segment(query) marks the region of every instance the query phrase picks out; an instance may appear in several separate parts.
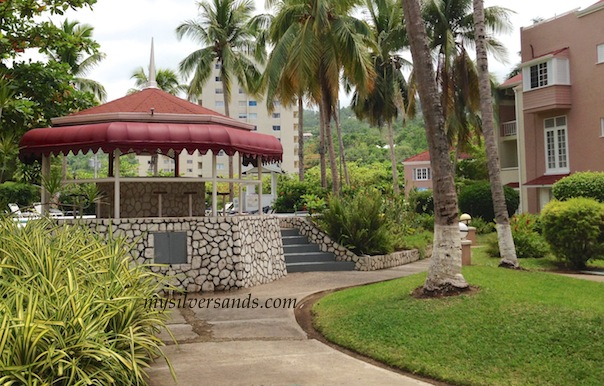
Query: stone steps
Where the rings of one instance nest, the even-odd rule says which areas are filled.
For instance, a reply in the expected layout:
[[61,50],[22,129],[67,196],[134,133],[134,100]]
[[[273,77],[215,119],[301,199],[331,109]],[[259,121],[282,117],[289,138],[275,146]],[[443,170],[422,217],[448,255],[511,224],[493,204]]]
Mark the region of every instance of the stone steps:
[[335,254],[321,251],[318,245],[310,243],[307,237],[299,234],[297,229],[283,229],[282,227],[281,232],[285,259],[288,272],[338,271],[345,271],[354,270],[355,262],[340,262],[335,260]]

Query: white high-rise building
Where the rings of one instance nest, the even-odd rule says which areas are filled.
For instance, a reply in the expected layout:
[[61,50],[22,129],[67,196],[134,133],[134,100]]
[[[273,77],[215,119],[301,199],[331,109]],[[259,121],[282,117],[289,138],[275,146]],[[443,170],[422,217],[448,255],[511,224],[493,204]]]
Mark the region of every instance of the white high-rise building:
[[[260,133],[273,135],[279,139],[283,147],[283,160],[281,164],[282,170],[287,173],[298,173],[298,113],[297,106],[285,107],[275,102],[275,109],[271,114],[267,110],[265,100],[261,100],[248,96],[234,78],[232,85],[231,100],[229,106],[231,117],[255,126],[256,130]],[[225,115],[224,98],[221,80],[219,74],[219,64],[215,64],[212,75],[203,88],[198,104]],[[211,156],[200,156],[197,152],[190,155],[184,152],[180,156],[179,171],[181,176],[190,177],[202,176],[207,177],[212,175],[212,167]],[[160,173],[173,173],[175,166],[174,160],[159,155],[157,168]],[[139,161],[139,174],[144,175],[153,173],[154,167],[151,156],[140,156]],[[221,151],[217,158],[217,175],[228,177],[228,156]],[[235,175],[239,174],[236,157],[234,163],[234,171]]]

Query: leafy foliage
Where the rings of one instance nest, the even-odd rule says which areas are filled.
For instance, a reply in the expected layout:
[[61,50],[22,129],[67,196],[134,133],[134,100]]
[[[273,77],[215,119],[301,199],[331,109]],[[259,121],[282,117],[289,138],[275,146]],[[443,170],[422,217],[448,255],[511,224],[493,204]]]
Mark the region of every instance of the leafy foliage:
[[31,203],[40,199],[40,188],[33,185],[8,181],[0,184],[0,212],[1,212],[7,209],[9,203],[15,203],[22,207],[31,205]]
[[19,228],[7,217],[0,225],[0,384],[28,384],[78,385],[93,384],[146,385],[145,371],[152,359],[159,356],[166,359],[160,348],[163,344],[156,335],[165,325],[168,315],[148,304],[153,304],[164,279],[144,266],[134,263],[129,253],[129,246],[120,238],[101,239],[89,230],[77,226],[55,225],[44,219],[30,222],[23,228]]
[[[516,252],[517,258],[543,258],[549,251],[548,245],[540,233],[540,223],[539,216],[527,212],[522,214],[513,216],[510,220],[510,224]],[[497,237],[494,233],[488,241],[487,249],[489,254],[494,257],[499,257],[499,249]]]
[[339,243],[345,246],[357,254],[385,254],[394,251],[393,241],[389,229],[391,224],[384,212],[384,201],[377,192],[366,191],[349,198],[340,198],[333,196],[329,199],[328,207],[323,213],[322,217],[317,220],[322,229]]
[[[493,221],[494,217],[494,212],[490,186],[489,181],[477,181],[469,184],[463,187],[459,195],[459,208],[461,212],[470,214],[473,217],[480,217],[486,221]],[[519,203],[519,194],[513,189],[509,187],[504,187],[504,192],[506,199],[506,206],[510,217],[517,210]]]
[[434,215],[434,205],[433,194],[432,190],[428,190],[422,191],[412,190],[409,195],[409,200],[410,204],[414,209],[417,214],[423,214]]
[[552,201],[546,205],[542,212],[541,221],[544,236],[557,257],[572,267],[578,269],[583,269],[589,259],[600,259],[604,257],[604,205],[593,199],[580,197],[570,199],[566,201]]
[[588,197],[604,203],[604,172],[579,172],[571,175],[560,180],[553,185],[552,192],[555,198],[562,201],[577,197]]

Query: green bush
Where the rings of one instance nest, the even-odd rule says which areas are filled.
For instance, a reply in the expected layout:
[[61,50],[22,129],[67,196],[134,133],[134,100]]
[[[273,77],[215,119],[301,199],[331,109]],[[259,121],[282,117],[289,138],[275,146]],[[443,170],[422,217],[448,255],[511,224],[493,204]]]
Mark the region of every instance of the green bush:
[[[526,213],[513,216],[510,220],[510,224],[516,252],[517,258],[543,258],[549,251],[548,245],[544,239],[539,233],[540,223],[537,215]],[[487,253],[492,256],[496,257],[500,257],[497,235],[493,234],[487,241]]]
[[480,217],[476,217],[471,220],[470,226],[476,228],[476,234],[487,234],[491,233],[495,231],[495,226],[494,222],[488,222],[484,220]]
[[337,242],[359,255],[363,254],[374,255],[391,253],[394,249],[392,236],[390,232],[391,224],[384,212],[384,200],[378,192],[372,191],[358,192],[354,197],[348,198],[331,197],[322,217],[317,220],[319,227],[329,235]]
[[582,197],[591,198],[604,203],[604,172],[578,172],[562,179],[555,183],[552,188],[552,192],[555,199],[563,201],[576,197]]
[[46,220],[31,221],[23,228],[18,228],[10,218],[4,218],[0,223],[0,385],[147,385],[145,370],[153,358],[161,357],[166,359],[160,348],[163,344],[156,334],[165,326],[167,314],[148,305],[154,303],[163,279],[145,267],[134,263],[129,254],[129,248],[122,239],[101,239],[90,231],[76,226],[57,226]]
[[577,269],[585,268],[587,261],[604,257],[604,206],[593,198],[572,198],[566,201],[552,201],[546,205],[542,212],[541,221],[544,238],[550,245],[554,254],[568,265]]
[[31,206],[33,202],[37,202],[40,201],[40,188],[37,186],[28,184],[13,182],[5,182],[0,185],[0,212],[8,211],[8,203],[15,203],[22,207]]
[[319,186],[307,181],[299,181],[298,179],[287,176],[281,176],[278,181],[277,196],[273,206],[276,212],[281,213],[292,213],[296,211],[306,210],[306,200],[313,195],[312,204],[317,204],[319,200],[326,197],[325,190]]
[[422,191],[412,190],[409,194],[409,201],[411,205],[414,209],[416,213],[423,214],[434,215],[434,205],[433,194],[432,190],[426,190]]
[[[495,216],[493,206],[490,185],[489,181],[474,182],[463,187],[459,195],[459,207],[461,212],[470,214],[473,217],[480,217],[488,222],[493,221]],[[519,202],[519,193],[509,187],[505,186],[504,191],[508,215],[512,216],[518,208]]]

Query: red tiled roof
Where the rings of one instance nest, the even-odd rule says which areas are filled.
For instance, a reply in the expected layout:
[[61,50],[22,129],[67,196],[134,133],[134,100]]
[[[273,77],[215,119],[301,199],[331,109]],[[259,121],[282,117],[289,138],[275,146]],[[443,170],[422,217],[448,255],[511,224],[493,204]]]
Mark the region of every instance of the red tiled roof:
[[500,83],[499,88],[505,88],[518,84],[522,82],[522,74],[520,73],[506,80],[501,84]]
[[530,61],[531,61],[538,58],[550,55],[554,56],[566,50],[568,50],[568,47],[564,47],[562,48],[545,53],[541,55],[539,55],[529,60]]
[[[403,163],[406,162],[419,162],[430,161],[430,156],[429,151],[425,151],[423,152],[408,158],[403,161]],[[468,159],[472,158],[470,154],[465,153],[461,153],[460,155],[460,159]]]
[[126,113],[130,112],[141,113],[148,113],[153,109],[154,113],[165,114],[199,114],[220,116],[224,115],[196,104],[175,96],[156,88],[149,88],[123,97],[107,103],[78,112],[70,116],[111,113]]
[[560,174],[556,175],[543,175],[539,177],[529,181],[524,184],[524,186],[531,187],[550,186],[552,185],[559,180],[569,175],[570,174]]
[[505,185],[512,188],[519,188],[519,183],[517,182],[511,182]]

